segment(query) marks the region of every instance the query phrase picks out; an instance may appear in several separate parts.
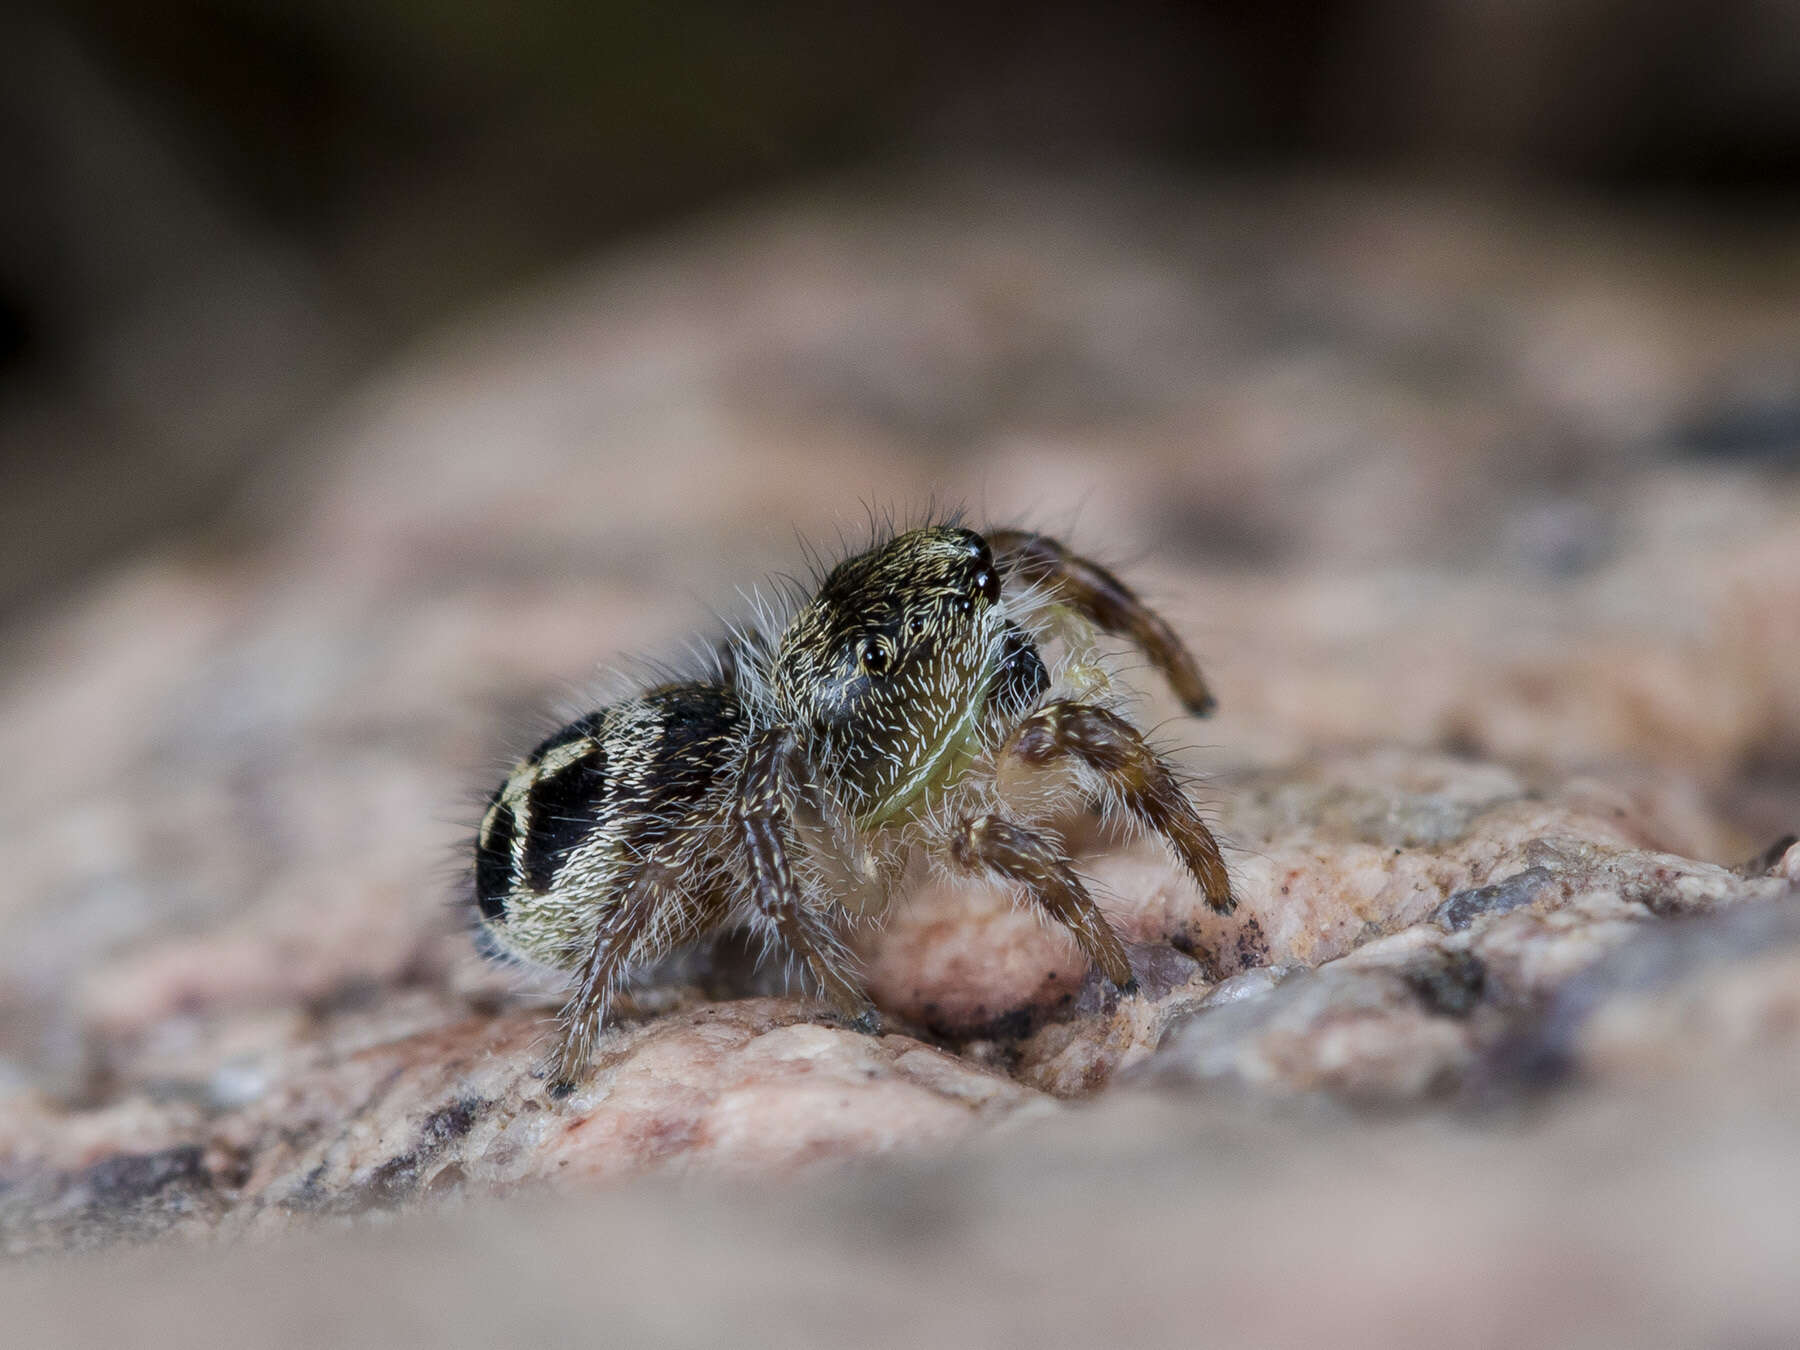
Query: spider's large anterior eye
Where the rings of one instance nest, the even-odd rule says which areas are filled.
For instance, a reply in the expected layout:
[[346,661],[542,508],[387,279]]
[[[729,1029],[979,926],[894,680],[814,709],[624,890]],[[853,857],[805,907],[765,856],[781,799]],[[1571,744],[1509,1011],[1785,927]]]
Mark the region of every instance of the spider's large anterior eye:
[[887,650],[878,640],[870,639],[863,644],[859,654],[859,661],[864,671],[871,674],[878,674],[886,669],[888,662]]
[[998,603],[1001,591],[1001,583],[994,565],[991,551],[985,541],[975,537],[968,546],[967,553],[969,559],[968,582],[972,592],[981,596],[990,604]]

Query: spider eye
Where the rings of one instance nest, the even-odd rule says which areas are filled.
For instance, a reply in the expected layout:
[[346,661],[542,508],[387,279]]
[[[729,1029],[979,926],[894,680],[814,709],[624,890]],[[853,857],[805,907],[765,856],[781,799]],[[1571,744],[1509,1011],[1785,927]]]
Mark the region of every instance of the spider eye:
[[914,614],[908,621],[906,631],[909,638],[916,639],[922,636],[926,630],[927,622],[923,614]]
[[865,641],[859,653],[859,662],[865,673],[878,674],[884,671],[888,664],[888,654],[885,647],[875,638]]

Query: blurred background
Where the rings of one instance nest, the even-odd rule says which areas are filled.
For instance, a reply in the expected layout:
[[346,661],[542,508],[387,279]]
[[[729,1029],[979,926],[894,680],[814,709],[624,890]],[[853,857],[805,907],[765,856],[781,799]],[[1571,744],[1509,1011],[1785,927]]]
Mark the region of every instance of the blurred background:
[[[559,268],[767,201],[905,187],[949,166],[980,181],[1056,176],[1055,204],[1104,236],[1109,205],[1169,247],[1178,266],[1210,265],[1233,287],[1271,287],[1245,211],[1293,224],[1295,183],[1382,185],[1395,205],[1393,238],[1336,242],[1370,251],[1408,247],[1406,193],[1447,194],[1477,217],[1476,239],[1449,239],[1434,282],[1500,302],[1513,279],[1482,272],[1492,248],[1539,229],[1554,250],[1576,235],[1596,266],[1644,272],[1639,290],[1679,282],[1791,293],[1800,120],[1800,9],[1781,0],[1616,0],[1049,5],[973,0],[953,5],[417,3],[381,0],[350,10],[272,0],[27,3],[0,18],[0,373],[0,617],[41,603],[90,569],[155,535],[247,520],[242,496],[270,461],[308,454],[302,428],[401,349],[507,295],[555,286]],[[1675,410],[1687,443],[1705,453],[1792,455],[1800,409],[1793,349],[1774,338],[1704,390],[1716,403]],[[1241,217],[1236,260],[1184,218],[1203,199]],[[945,443],[975,439],[934,408]],[[1198,382],[1218,375],[1224,352],[1187,372]],[[1473,299],[1460,340],[1481,336]],[[1592,379],[1642,377],[1641,364]]]

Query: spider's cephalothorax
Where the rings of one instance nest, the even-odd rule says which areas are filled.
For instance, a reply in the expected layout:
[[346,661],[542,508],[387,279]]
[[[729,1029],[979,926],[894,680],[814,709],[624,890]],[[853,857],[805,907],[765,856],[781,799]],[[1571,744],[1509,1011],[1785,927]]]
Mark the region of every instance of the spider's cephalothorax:
[[[1234,907],[1220,851],[1168,766],[1107,702],[1104,671],[1087,642],[1094,629],[1128,637],[1167,678],[1189,711],[1203,715],[1213,702],[1191,658],[1164,622],[1109,572],[1041,535],[940,525],[908,531],[838,564],[778,632],[733,638],[709,678],[660,686],[568,725],[527,756],[494,795],[480,826],[475,859],[476,894],[484,935],[500,952],[578,973],[551,1079],[560,1090],[572,1086],[585,1066],[610,998],[625,972],[718,925],[744,922],[804,961],[828,997],[860,1027],[880,1025],[837,934],[844,919],[885,910],[909,858],[920,850],[950,869],[1010,883],[1068,929],[1108,978],[1123,989],[1133,985],[1124,947],[1073,869],[1054,824],[1091,800],[1165,839],[1219,911]],[[1039,649],[1047,641],[1065,649],[1054,672]]]
[[804,742],[817,773],[829,780],[843,806],[861,825],[876,825],[904,812],[979,747],[980,723],[1006,627],[1000,606],[1001,585],[988,544],[973,531],[946,528],[911,532],[888,546],[853,557],[833,570],[783,633],[773,669],[775,706]]

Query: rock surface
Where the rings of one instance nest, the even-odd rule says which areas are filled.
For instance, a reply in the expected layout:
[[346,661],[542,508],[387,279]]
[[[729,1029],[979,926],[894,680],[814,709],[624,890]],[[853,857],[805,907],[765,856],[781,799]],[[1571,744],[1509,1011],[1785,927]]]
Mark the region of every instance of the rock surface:
[[[1511,1199],[1466,1174],[1487,1166],[1541,1198],[1546,1224],[1573,1203],[1555,1191],[1627,1102],[1650,1102],[1643,1137],[1619,1148],[1615,1218],[1578,1230],[1600,1244],[1628,1232],[1632,1176],[1682,1214],[1700,1202],[1653,1171],[1696,1114],[1738,1122],[1779,1195],[1800,1179],[1775,1088],[1800,1074],[1800,846],[1770,842],[1800,826],[1800,451],[1723,460],[1697,428],[1729,413],[1732,383],[1800,348],[1800,254],[1770,253],[1756,287],[1694,282],[1706,245],[1626,221],[1606,222],[1625,262],[1571,244],[1555,212],[1473,215],[1449,203],[1288,188],[1235,197],[1127,184],[1101,197],[1063,183],[937,181],[886,200],[777,207],[579,275],[383,377],[250,495],[221,539],[170,542],[11,635],[0,707],[0,797],[0,1242],[36,1254],[157,1237],[277,1236],[395,1207],[432,1210],[399,1230],[474,1270],[495,1258],[461,1213],[510,1233],[538,1212],[559,1236],[527,1239],[556,1284],[561,1240],[669,1251],[671,1177],[792,1185],[754,1200],[679,1191],[738,1240],[757,1206],[902,1254],[943,1226],[949,1253],[1054,1222],[1032,1191],[1063,1166],[1097,1242],[1184,1242],[1210,1195],[1234,1288],[1273,1295],[1279,1270],[1228,1241],[1267,1202],[1298,1204],[1304,1175],[1320,1210],[1307,1252],[1354,1244],[1364,1214],[1419,1274],[1417,1345],[1445,1267],[1427,1214],[1332,1160],[1339,1144],[1428,1179],[1469,1208],[1468,1265],[1511,1262],[1509,1280],[1552,1279],[1557,1248],[1523,1256]],[[1215,917],[1155,845],[1092,834],[1082,860],[1130,942],[1141,994],[1114,997],[1062,936],[983,889],[925,886],[863,950],[888,1033],[863,1038],[721,949],[666,972],[603,1042],[593,1082],[555,1104],[535,1076],[555,991],[517,987],[473,958],[452,904],[476,801],[553,705],[605,696],[571,684],[623,651],[667,649],[758,575],[792,563],[787,523],[826,537],[867,498],[910,506],[935,495],[1063,530],[1138,576],[1202,653],[1223,711],[1186,724],[1149,688],[1142,712],[1190,769],[1230,851],[1239,912]],[[1789,1299],[1749,1297],[1733,1322],[1717,1270],[1688,1288],[1696,1327],[1800,1327]],[[1746,1281],[1791,1249],[1746,1222],[1720,1238]],[[1079,1269],[1078,1249],[1034,1230],[1016,1269]],[[892,1154],[946,1156],[845,1182],[793,1177]],[[1136,1317],[1158,1330],[1166,1256],[1144,1255]],[[550,1197],[602,1181],[621,1210],[599,1219]],[[337,1235],[294,1248],[323,1272],[371,1237]],[[1725,1126],[1695,1157],[1696,1176],[1727,1172]],[[892,1205],[893,1228],[869,1235],[843,1214]],[[844,1257],[810,1254],[850,1289],[867,1282]],[[637,1317],[662,1284],[607,1295]]]

